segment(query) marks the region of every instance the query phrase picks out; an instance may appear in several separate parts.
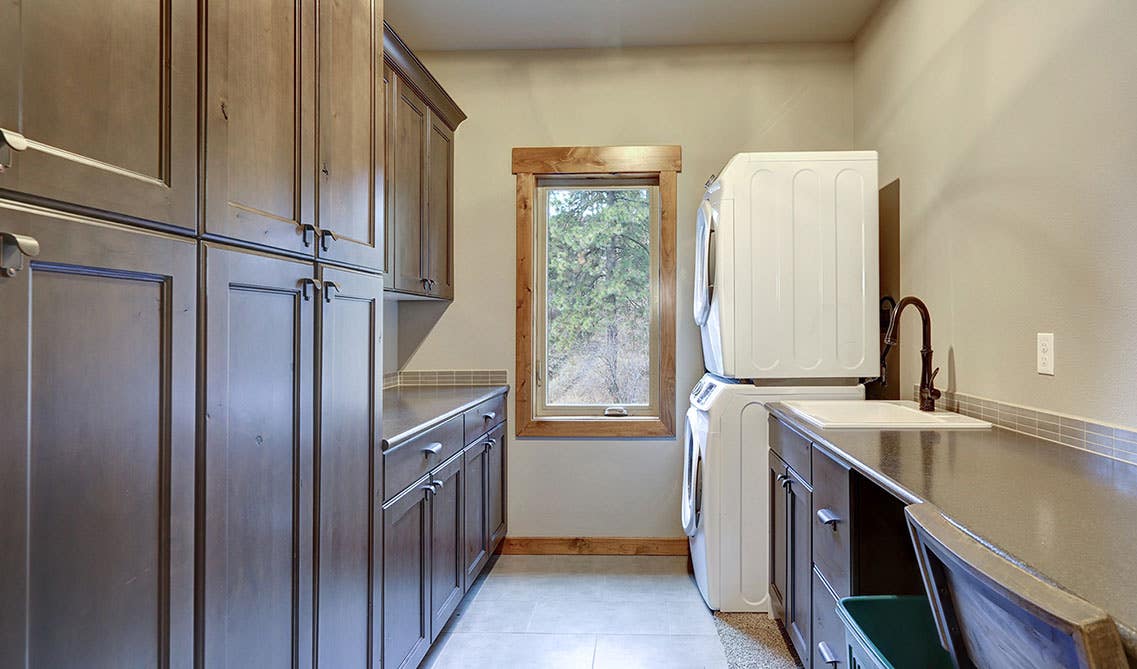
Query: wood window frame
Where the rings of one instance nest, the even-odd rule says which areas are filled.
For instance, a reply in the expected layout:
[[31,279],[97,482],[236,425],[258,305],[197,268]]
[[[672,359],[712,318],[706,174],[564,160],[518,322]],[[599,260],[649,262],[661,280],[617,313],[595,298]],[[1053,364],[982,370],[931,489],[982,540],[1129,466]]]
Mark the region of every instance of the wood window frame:
[[[516,176],[517,267],[516,282],[516,356],[515,433],[519,437],[673,437],[675,433],[676,268],[676,176],[681,170],[681,147],[676,145],[655,146],[621,146],[519,147],[512,150],[512,171]],[[534,254],[535,210],[538,177],[654,178],[659,182],[659,307],[660,311],[659,396],[659,416],[646,417],[572,418],[538,417],[534,411],[534,315],[535,261]]]

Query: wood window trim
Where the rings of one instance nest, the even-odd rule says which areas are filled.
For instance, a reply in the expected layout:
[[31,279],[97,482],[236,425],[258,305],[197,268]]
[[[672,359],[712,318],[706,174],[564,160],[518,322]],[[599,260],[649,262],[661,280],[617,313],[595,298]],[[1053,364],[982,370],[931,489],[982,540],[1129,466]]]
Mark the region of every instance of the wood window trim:
[[[518,437],[671,437],[675,436],[676,264],[676,174],[681,171],[681,147],[673,145],[657,146],[594,146],[513,148],[512,171],[516,176],[517,253],[515,378],[518,391],[515,396],[515,432]],[[660,309],[659,416],[650,418],[560,419],[536,417],[534,411],[533,365],[534,295],[534,206],[536,201],[538,176],[585,176],[656,177],[659,183],[660,217],[660,256],[659,301]]]

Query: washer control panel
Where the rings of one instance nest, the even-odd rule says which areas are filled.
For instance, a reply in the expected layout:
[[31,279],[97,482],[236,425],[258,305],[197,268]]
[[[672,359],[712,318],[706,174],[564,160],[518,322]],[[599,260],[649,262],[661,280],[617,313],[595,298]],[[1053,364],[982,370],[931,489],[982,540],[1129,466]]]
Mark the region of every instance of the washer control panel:
[[705,410],[709,405],[714,397],[723,386],[735,382],[731,380],[722,379],[706,373],[693,388],[690,395],[690,401],[691,405],[699,409]]

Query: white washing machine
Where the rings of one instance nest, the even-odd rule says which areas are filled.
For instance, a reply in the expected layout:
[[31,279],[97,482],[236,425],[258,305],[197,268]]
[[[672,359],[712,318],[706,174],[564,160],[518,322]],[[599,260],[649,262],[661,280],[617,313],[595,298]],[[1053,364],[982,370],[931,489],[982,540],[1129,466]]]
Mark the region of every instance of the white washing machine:
[[760,386],[706,374],[693,389],[686,418],[684,475],[681,516],[685,531],[689,537],[694,574],[701,593],[710,609],[731,612],[768,612],[769,552],[768,402],[802,399],[864,399],[864,386]]

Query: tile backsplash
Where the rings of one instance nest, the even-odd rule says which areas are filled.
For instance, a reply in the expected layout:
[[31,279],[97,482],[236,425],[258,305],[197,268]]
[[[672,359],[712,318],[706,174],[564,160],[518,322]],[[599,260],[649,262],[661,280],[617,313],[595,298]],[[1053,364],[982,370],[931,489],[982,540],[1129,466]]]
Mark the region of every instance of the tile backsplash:
[[[1076,417],[1034,409],[957,392],[953,393],[944,391],[940,403],[941,408],[991,422],[999,427],[1137,464],[1137,430],[1095,422]],[[914,399],[918,398],[918,386],[914,391]]]
[[407,386],[442,386],[465,385],[503,385],[507,383],[507,370],[412,370],[388,373],[384,375],[384,389],[398,385]]

